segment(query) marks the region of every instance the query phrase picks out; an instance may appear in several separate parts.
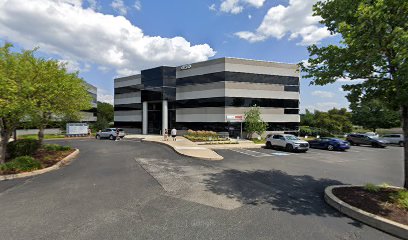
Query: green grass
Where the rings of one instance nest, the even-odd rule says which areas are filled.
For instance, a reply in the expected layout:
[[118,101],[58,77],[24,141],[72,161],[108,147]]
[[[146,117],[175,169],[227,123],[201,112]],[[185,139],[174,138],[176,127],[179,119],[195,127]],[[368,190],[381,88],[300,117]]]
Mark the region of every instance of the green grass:
[[379,192],[382,188],[382,187],[371,183],[367,183],[363,188],[365,188],[363,189],[369,192]]
[[405,190],[400,190],[391,196],[391,197],[398,205],[407,210],[408,210],[408,190],[403,189]]
[[266,143],[266,139],[262,138],[261,139],[255,138],[251,139],[251,141],[252,141],[256,144],[265,144]]
[[[45,136],[44,134],[44,139],[54,139],[65,138],[65,135],[59,134],[46,134]],[[27,139],[38,140],[38,135],[36,134],[32,134],[30,135],[26,135],[18,136],[18,139]]]
[[0,164],[0,172],[3,173],[7,173],[5,174],[12,172],[16,173],[23,172],[31,171],[39,169],[42,167],[40,162],[32,157],[28,156],[21,156],[3,164]]

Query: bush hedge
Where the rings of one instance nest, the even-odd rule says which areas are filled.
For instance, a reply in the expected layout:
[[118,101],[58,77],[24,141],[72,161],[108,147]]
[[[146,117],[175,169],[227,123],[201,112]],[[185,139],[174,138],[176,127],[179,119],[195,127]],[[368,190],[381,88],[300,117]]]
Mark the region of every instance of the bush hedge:
[[47,144],[43,146],[44,149],[48,151],[65,151],[73,149],[69,146],[63,146],[55,144]]
[[22,156],[27,156],[32,155],[37,151],[40,146],[38,140],[30,139],[21,139],[23,140],[19,140],[8,143],[7,148],[9,158],[13,159]]
[[33,158],[29,156],[22,156],[15,158],[12,160],[3,164],[0,164],[0,172],[9,173],[16,173],[30,171],[40,169],[42,168],[41,163]]

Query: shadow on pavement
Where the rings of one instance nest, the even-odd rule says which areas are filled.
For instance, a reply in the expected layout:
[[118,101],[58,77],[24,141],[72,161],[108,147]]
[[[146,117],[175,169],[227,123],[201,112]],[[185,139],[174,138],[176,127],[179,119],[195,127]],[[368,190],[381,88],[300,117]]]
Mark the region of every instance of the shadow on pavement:
[[274,210],[283,211],[295,215],[307,215],[328,216],[341,217],[342,215],[327,205],[324,200],[324,188],[331,185],[338,185],[343,183],[335,180],[325,179],[316,179],[307,175],[290,175],[282,171],[276,170],[265,171],[265,170],[250,171],[224,170],[223,172],[210,174],[204,182],[208,190],[216,194],[225,195],[230,198],[233,198],[245,204],[257,205],[260,204],[268,204],[272,205]]

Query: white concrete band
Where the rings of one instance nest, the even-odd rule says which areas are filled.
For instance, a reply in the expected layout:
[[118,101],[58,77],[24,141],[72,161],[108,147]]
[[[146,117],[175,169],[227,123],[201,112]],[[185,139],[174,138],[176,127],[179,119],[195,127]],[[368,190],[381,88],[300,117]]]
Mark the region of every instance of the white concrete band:
[[147,102],[143,102],[142,113],[143,117],[142,126],[142,133],[145,135],[147,135],[148,131],[148,104]]
[[168,129],[168,102],[167,100],[163,100],[162,103],[162,133],[164,133],[165,129]]

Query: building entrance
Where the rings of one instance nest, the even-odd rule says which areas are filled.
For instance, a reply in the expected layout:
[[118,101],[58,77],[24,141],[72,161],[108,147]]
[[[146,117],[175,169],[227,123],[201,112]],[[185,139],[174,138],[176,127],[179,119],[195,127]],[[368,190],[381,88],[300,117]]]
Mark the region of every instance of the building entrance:
[[148,134],[161,134],[162,128],[162,102],[149,102],[148,105]]

